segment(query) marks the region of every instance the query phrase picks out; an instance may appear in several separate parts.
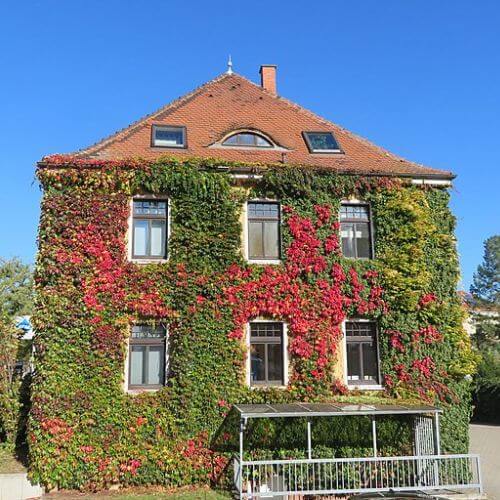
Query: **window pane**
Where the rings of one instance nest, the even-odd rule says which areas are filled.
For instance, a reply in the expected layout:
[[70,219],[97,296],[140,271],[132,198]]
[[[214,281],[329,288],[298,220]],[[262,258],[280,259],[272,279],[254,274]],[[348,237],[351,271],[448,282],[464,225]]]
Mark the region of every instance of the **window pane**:
[[283,324],[279,322],[253,322],[250,324],[251,334],[251,338],[268,337],[274,337],[281,338],[283,330]]
[[151,247],[150,256],[161,257],[165,256],[165,241],[166,225],[166,221],[162,220],[151,220],[151,238],[150,249]]
[[332,133],[329,132],[325,133],[307,133],[312,150],[334,150],[339,149],[338,145],[334,138]]
[[375,339],[376,328],[374,322],[360,321],[351,321],[346,323],[346,337],[369,337]]
[[279,219],[279,203],[270,203],[256,202],[254,203],[248,203],[248,217],[252,218]]
[[254,134],[246,133],[240,133],[242,134],[238,134],[238,141],[240,145],[255,145],[255,136]]
[[345,257],[356,257],[355,251],[354,240],[354,225],[347,223],[341,223],[341,232],[342,252]]
[[147,256],[147,245],[148,225],[148,221],[144,220],[134,220],[134,247],[133,254],[136,256]]
[[340,208],[340,216],[341,220],[349,219],[353,219],[368,220],[369,218],[368,206],[364,205],[356,205],[342,204]]
[[376,351],[376,346],[373,344],[363,343],[362,346],[363,354],[362,352],[363,364],[363,380],[368,381],[377,382],[378,380],[377,358]]
[[347,366],[348,380],[360,380],[361,369],[360,364],[360,343],[347,343]]
[[147,384],[152,385],[163,385],[164,355],[164,351],[163,346],[149,346],[148,355],[148,365],[147,380]]
[[156,127],[155,130],[155,145],[170,146],[183,146],[184,142],[184,134],[182,128],[168,127]]
[[249,222],[248,228],[249,230],[248,238],[249,258],[260,258],[264,257],[263,248],[262,226],[262,222]]
[[160,325],[155,326],[149,325],[136,325],[138,324],[132,326],[132,338],[165,338],[166,334],[166,330],[164,326]]
[[283,352],[281,343],[279,344],[267,344],[268,354],[268,381],[278,381],[283,383]]
[[260,136],[256,136],[256,142],[257,146],[266,147],[270,147],[271,145],[271,143],[262,137]]
[[134,215],[151,215],[166,216],[167,202],[165,201],[139,200],[134,200],[133,204],[134,206]]
[[279,249],[279,229],[278,222],[264,222],[264,253],[265,257],[270,258],[279,258],[280,254]]
[[130,355],[130,372],[129,377],[131,385],[142,385],[143,383],[144,354],[145,347],[141,346],[131,346]]
[[265,344],[252,344],[250,348],[251,364],[251,381],[265,381]]
[[232,135],[223,142],[224,145],[242,146],[271,147],[272,145],[271,143],[262,137],[257,134],[252,133],[248,132],[243,132]]
[[223,144],[230,145],[237,145],[238,143],[238,134],[234,135],[225,140]]
[[370,258],[370,239],[368,223],[356,223],[356,236],[357,258]]

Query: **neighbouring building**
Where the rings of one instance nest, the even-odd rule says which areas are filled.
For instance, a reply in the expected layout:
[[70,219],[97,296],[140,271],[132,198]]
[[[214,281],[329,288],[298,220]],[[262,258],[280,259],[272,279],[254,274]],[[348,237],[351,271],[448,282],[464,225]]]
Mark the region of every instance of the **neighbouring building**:
[[[275,65],[261,66],[261,86],[230,70],[179,99],[89,147],[70,154],[45,156],[36,169],[43,192],[36,279],[37,309],[34,318],[36,354],[29,442],[33,477],[48,487],[94,489],[118,484],[156,484],[177,485],[223,481],[234,474],[237,492],[243,499],[262,494],[336,493],[397,488],[478,487],[476,458],[466,455],[441,457],[442,453],[467,453],[470,392],[467,376],[475,369],[468,337],[462,328],[464,313],[456,291],[458,272],[453,216],[447,207],[453,174],[407,161],[279,96]],[[298,458],[307,470],[297,475]],[[290,463],[271,462],[279,458],[291,459]]]

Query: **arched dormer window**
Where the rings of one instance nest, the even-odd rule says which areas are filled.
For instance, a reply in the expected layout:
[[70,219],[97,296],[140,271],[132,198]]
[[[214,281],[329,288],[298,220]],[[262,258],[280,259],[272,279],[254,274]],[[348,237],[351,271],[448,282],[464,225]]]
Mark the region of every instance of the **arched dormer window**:
[[276,146],[267,138],[261,134],[251,131],[240,131],[230,135],[223,140],[222,146],[241,147],[271,148]]

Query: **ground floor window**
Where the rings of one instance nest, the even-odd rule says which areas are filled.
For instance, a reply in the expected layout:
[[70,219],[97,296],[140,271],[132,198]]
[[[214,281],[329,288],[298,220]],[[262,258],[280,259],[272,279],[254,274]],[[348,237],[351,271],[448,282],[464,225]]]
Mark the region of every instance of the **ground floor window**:
[[349,385],[377,385],[380,383],[379,374],[379,360],[377,338],[377,331],[375,322],[367,321],[347,321],[345,327],[347,354],[347,377]]
[[141,325],[137,324],[132,327],[131,335],[129,343],[129,368],[128,387],[132,389],[137,388],[149,388],[153,389],[162,387],[165,383],[165,373],[166,369],[165,365],[166,355],[166,328],[161,325],[154,326],[150,325]]
[[281,322],[251,322],[249,326],[250,342],[250,386],[276,386],[285,385],[284,368],[284,324]]

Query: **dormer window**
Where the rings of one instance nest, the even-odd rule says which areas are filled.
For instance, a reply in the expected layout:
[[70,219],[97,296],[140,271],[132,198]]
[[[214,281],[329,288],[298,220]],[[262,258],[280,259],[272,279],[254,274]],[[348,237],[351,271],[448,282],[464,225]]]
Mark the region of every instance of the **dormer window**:
[[243,147],[270,148],[274,146],[269,140],[263,136],[259,134],[252,132],[244,131],[246,132],[239,132],[231,135],[222,142],[222,146]]
[[340,152],[340,148],[332,132],[304,132],[303,135],[308,148],[311,153],[336,153]]
[[168,126],[152,125],[152,146],[156,147],[175,148],[186,148],[186,128],[181,126]]

